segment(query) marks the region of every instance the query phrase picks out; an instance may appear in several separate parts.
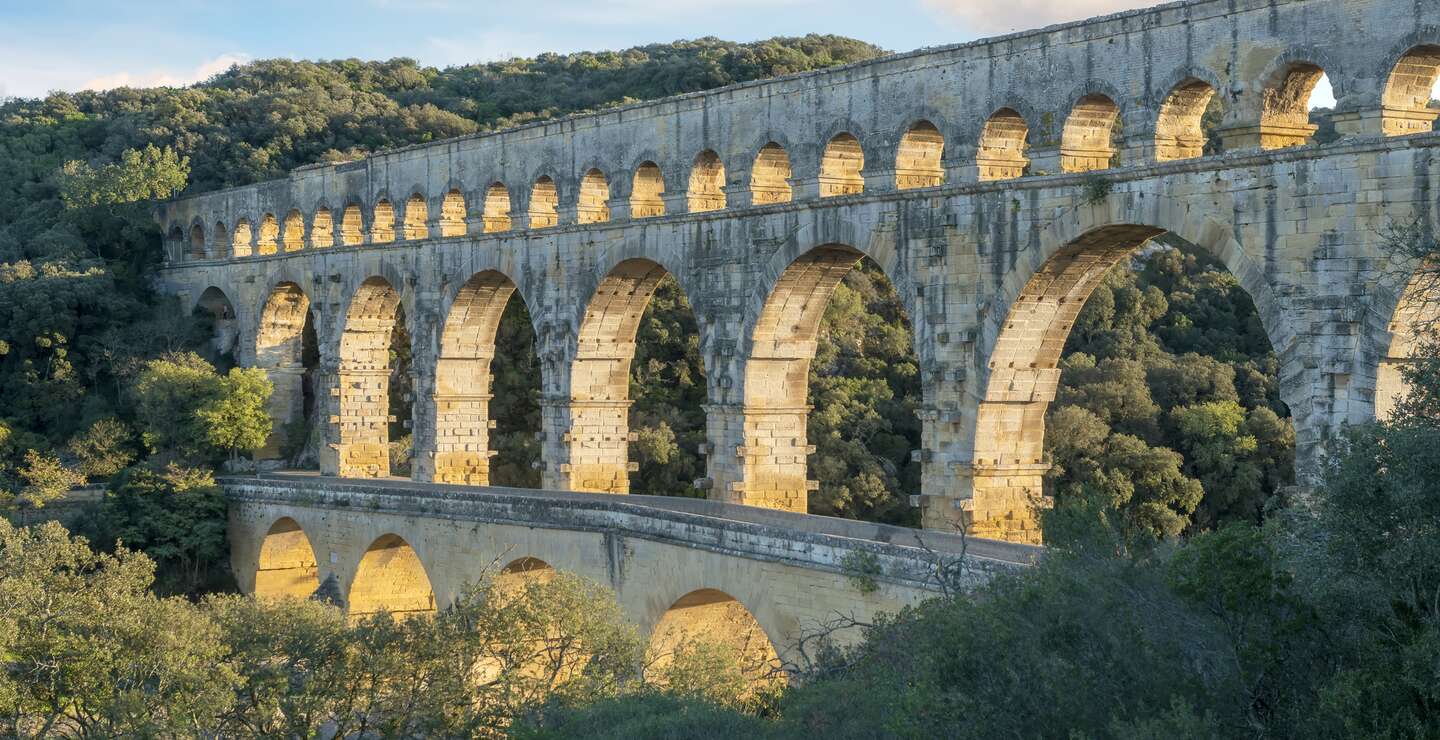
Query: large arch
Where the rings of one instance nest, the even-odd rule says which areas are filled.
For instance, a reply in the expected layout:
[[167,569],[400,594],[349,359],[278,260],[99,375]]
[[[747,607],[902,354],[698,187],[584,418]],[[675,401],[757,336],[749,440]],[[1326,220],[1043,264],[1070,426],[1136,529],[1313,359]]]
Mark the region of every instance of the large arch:
[[400,617],[436,612],[436,600],[427,572],[418,554],[406,540],[396,534],[386,534],[376,539],[363,554],[351,585],[347,602],[349,615],[353,618],[384,612]]
[[1382,98],[1382,131],[1388,137],[1433,131],[1440,112],[1430,106],[1440,75],[1440,45],[1430,44],[1413,47],[1401,56],[1390,73]]
[[490,443],[492,385],[491,364],[496,352],[496,337],[502,316],[516,289],[515,284],[501,272],[490,270],[475,274],[460,288],[448,310],[441,333],[434,377],[435,387],[427,401],[431,406],[432,428],[429,435],[417,441],[417,477],[435,482],[489,485],[492,451]]
[[390,473],[389,451],[391,367],[391,346],[402,312],[399,292],[383,277],[371,277],[355,291],[345,316],[339,344],[338,369],[338,422],[335,426],[334,462],[324,470],[344,477],[387,477]]
[[648,642],[645,671],[647,682],[666,687],[684,674],[671,673],[672,666],[691,660],[702,661],[699,665],[687,666],[692,670],[738,670],[739,676],[750,684],[748,694],[786,682],[776,646],[749,609],[728,593],[713,588],[702,588],[688,593],[671,604],[652,631]]
[[286,448],[303,440],[289,438],[295,434],[304,434],[303,430],[294,429],[295,423],[306,421],[307,415],[307,396],[306,391],[307,371],[305,352],[307,336],[312,346],[315,341],[310,299],[296,282],[281,282],[272,289],[262,309],[255,337],[255,366],[264,369],[274,388],[269,401],[269,411],[274,424],[265,447],[256,452],[257,457],[278,458]]
[[308,598],[320,587],[316,557],[310,541],[297,521],[289,517],[282,517],[269,528],[262,542],[258,556],[252,595],[257,598]]

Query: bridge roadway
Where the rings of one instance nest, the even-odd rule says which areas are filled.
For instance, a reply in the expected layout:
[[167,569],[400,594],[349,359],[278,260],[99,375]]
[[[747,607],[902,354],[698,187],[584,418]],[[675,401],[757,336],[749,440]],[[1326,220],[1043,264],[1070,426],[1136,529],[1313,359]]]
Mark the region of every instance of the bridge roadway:
[[[801,636],[842,615],[864,621],[943,592],[941,578],[951,585],[975,585],[997,573],[1023,568],[1040,556],[1040,547],[691,498],[601,494],[421,483],[400,479],[352,480],[289,472],[220,479],[231,503],[229,525],[233,569],[243,591],[261,596],[308,595],[329,578],[352,613],[425,611],[450,602],[464,585],[484,572],[533,573],[551,568],[584,576],[613,588],[626,615],[651,636],[667,616],[697,624],[708,610],[730,620],[751,616],[782,658],[794,660],[793,648]],[[865,573],[874,588],[854,578]]]

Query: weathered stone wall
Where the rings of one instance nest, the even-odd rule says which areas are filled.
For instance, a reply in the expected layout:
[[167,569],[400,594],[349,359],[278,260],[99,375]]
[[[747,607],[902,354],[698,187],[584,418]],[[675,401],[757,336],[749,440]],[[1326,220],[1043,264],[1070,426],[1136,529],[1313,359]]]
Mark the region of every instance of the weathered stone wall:
[[[657,502],[650,497],[617,497],[328,480],[287,476],[271,479],[224,479],[231,500],[230,537],[233,567],[243,592],[263,595],[306,595],[331,576],[350,611],[423,611],[450,603],[463,587],[487,571],[493,577],[510,563],[538,561],[613,587],[628,617],[648,635],[672,607],[687,608],[686,596],[698,592],[727,594],[751,613],[784,659],[794,660],[797,639],[842,615],[865,620],[936,595],[940,587],[932,574],[936,563],[968,558],[967,583],[978,583],[1000,572],[1022,568],[1039,554],[1037,548],[980,541],[963,543],[953,535],[933,533],[923,540],[896,528],[778,513],[756,518],[743,509],[699,501]],[[845,562],[853,553],[864,553],[875,567],[873,592],[858,586]]]
[[[1419,91],[1440,72],[1440,5],[1392,0],[1200,1],[1154,9],[391,152],[354,163],[302,169],[286,180],[205,194],[167,204],[163,212],[177,260],[199,240],[213,258],[178,261],[162,273],[162,287],[216,312],[218,292],[236,317],[242,361],[268,368],[283,389],[294,386],[290,346],[300,330],[282,308],[306,299],[320,342],[319,392],[327,434],[321,470],[346,476],[383,476],[389,388],[382,345],[402,308],[414,346],[416,476],[424,481],[488,481],[488,393],[495,323],[512,289],[525,301],[534,323],[543,376],[543,480],[546,488],[622,492],[628,488],[628,378],[638,320],[660,276],[675,275],[696,312],[708,386],[707,487],[716,500],[803,511],[808,491],[805,382],[825,301],[856,258],[868,255],[886,271],[909,312],[922,373],[922,504],[926,525],[1033,542],[1043,460],[1044,415],[1058,382],[1057,360],[1071,323],[1102,271],[1156,235],[1192,242],[1223,261],[1254,299],[1281,362],[1281,393],[1295,419],[1301,473],[1310,471],[1340,424],[1367,419],[1385,407],[1407,344],[1393,329],[1401,287],[1384,282],[1383,230],[1413,220],[1435,227],[1438,135],[1420,132],[1434,119]],[[1324,70],[1336,89],[1341,143],[1289,149],[1310,135],[1303,101]],[[1223,99],[1222,156],[1205,156],[1201,114],[1215,95]],[[277,415],[296,413],[288,389],[276,400]]]

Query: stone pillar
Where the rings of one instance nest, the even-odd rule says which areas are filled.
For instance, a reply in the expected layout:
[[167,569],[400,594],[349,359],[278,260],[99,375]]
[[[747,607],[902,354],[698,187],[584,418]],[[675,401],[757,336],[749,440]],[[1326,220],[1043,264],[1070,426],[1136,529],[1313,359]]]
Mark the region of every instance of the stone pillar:
[[573,490],[571,486],[570,445],[568,441],[571,424],[570,403],[567,397],[544,396],[540,399],[541,421],[540,439],[541,443],[542,488],[552,490]]
[[571,490],[607,493],[628,493],[629,487],[628,473],[636,468],[628,461],[628,445],[629,439],[628,416],[631,401],[627,399],[603,399],[599,400],[572,400],[569,409],[570,427],[563,440],[569,445],[569,481]]
[[1030,173],[1036,175],[1054,175],[1062,173],[1061,149],[1057,146],[1033,147],[1029,153]]
[[609,221],[624,221],[632,219],[630,202],[629,198],[613,197],[606,201],[606,207],[609,212]]
[[[892,167],[867,167],[862,172],[864,192],[889,192],[902,188],[898,180],[899,177],[914,174],[907,170],[903,172]],[[908,185],[904,187],[924,187],[924,185]]]
[[683,214],[689,212],[688,193],[683,189],[676,189],[674,192],[666,191],[661,196],[666,215],[674,215]]
[[[807,423],[810,407],[766,407],[750,405],[731,409],[724,417],[707,423],[711,444],[712,497],[738,504],[800,512],[807,512],[809,492],[818,488],[818,483],[808,479],[808,456],[815,451],[807,442]],[[739,480],[734,477],[738,469]]]
[[335,474],[341,477],[366,478],[388,477],[389,473],[388,425],[391,420],[389,413],[389,373],[389,368],[347,367],[343,363],[337,374],[338,415],[334,416],[337,440],[332,443],[336,460]]
[[489,371],[491,356],[437,359],[433,379],[427,384],[422,373],[416,387],[418,397],[415,407],[419,427],[414,432],[414,479],[426,482],[489,485],[490,458],[496,454],[489,447],[489,430],[495,426],[489,415],[491,375]]

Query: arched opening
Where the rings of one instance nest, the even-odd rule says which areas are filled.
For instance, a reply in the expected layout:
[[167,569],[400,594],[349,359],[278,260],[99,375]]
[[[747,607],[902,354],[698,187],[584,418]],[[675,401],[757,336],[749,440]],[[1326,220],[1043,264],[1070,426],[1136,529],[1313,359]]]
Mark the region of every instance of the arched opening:
[[379,538],[367,549],[357,569],[348,600],[348,613],[353,618],[384,612],[397,617],[432,613],[436,610],[435,599],[429,578],[417,553],[405,540],[395,534],[387,534]]
[[[430,449],[416,451],[421,478],[436,482],[484,485],[535,486],[528,464],[537,458],[532,445],[515,444],[528,433],[531,440],[539,429],[536,402],[539,386],[533,356],[514,358],[519,354],[533,355],[533,335],[524,306],[511,279],[494,270],[474,274],[462,287],[450,307],[442,330],[432,398],[434,426]],[[491,459],[499,455],[506,474],[493,481]],[[492,405],[502,405],[505,416],[498,418],[492,415]],[[497,346],[503,346],[506,356],[496,363]],[[505,428],[492,435],[502,422]]]
[[991,115],[982,129],[977,156],[978,178],[981,182],[1013,179],[1021,177],[1029,163],[1028,154],[1028,126],[1024,118],[1011,108],[1002,108]]
[[381,198],[374,207],[370,240],[372,244],[388,244],[395,241],[395,231],[396,217],[393,205],[387,199]]
[[447,238],[465,236],[467,232],[467,210],[463,194],[457,187],[448,191],[443,198],[440,223],[441,238]]
[[759,692],[785,683],[786,679],[775,647],[751,612],[734,597],[716,589],[700,589],[685,595],[671,605],[654,628],[647,649],[645,675],[646,683],[683,692],[694,677],[703,676],[707,685],[716,686],[731,683],[741,686],[738,698],[743,700]]
[[1237,520],[1256,521],[1293,480],[1294,434],[1279,396],[1279,363],[1257,309],[1237,278],[1205,250],[1159,228],[1146,225],[1113,225],[1087,232],[1058,251],[1027,282],[999,326],[986,366],[988,374],[974,432],[972,492],[960,521],[973,535],[1036,543],[1041,539],[1034,514],[1046,497],[1127,537],[1171,537]]
[[253,250],[252,241],[254,237],[250,221],[244,217],[237,220],[236,226],[231,236],[231,252],[233,256],[240,257],[250,256]]
[[654,162],[646,161],[637,168],[633,178],[630,208],[632,218],[651,218],[665,215],[665,204],[663,200],[664,186],[663,176],[659,168]]
[[311,248],[327,248],[334,245],[333,221],[331,211],[326,207],[319,207],[312,221],[311,234]]
[[603,173],[598,169],[593,168],[585,173],[581,180],[577,204],[577,223],[584,224],[607,222],[610,218],[608,203],[610,196],[608,181]]
[[1091,94],[1083,97],[1077,102],[1066,121],[1062,134],[1061,153],[1061,171],[1069,173],[1108,169],[1119,164],[1121,128],[1119,118],[1119,107],[1111,98],[1102,94]]
[[[363,283],[353,297],[346,315],[339,351],[338,441],[334,446],[337,474],[343,477],[385,477],[393,472],[391,442],[402,435],[391,435],[409,423],[409,415],[402,412],[409,383],[409,341],[398,291],[383,278],[373,277]],[[408,450],[400,450],[402,459],[408,463]]]
[[940,131],[929,121],[919,120],[901,137],[896,158],[896,188],[900,190],[940,186],[944,183],[945,177],[941,162],[943,154],[944,138]]
[[423,240],[429,238],[428,222],[428,207],[424,196],[417,193],[412,195],[406,202],[403,224],[403,239],[409,241]]
[[195,307],[195,313],[207,322],[210,328],[211,344],[206,359],[218,368],[224,370],[235,365],[234,353],[239,337],[239,330],[236,313],[232,303],[226,294],[218,288],[212,286],[206,289],[201,295]]
[[[1327,124],[1331,108],[1320,106],[1313,96],[1319,86],[1330,89],[1324,72],[1319,66],[1306,62],[1298,62],[1287,66],[1264,92],[1261,116],[1260,149],[1274,149],[1306,145],[1322,126],[1316,120]],[[1332,100],[1327,102],[1330,107],[1334,104]]]
[[292,209],[285,218],[283,236],[283,245],[286,252],[298,251],[304,248],[305,228],[304,219],[300,211]]
[[491,233],[507,231],[512,228],[511,217],[511,202],[507,188],[501,183],[497,182],[491,184],[487,189],[482,212],[483,227],[485,233]]
[[1413,48],[1403,55],[1392,70],[1383,95],[1383,133],[1388,136],[1396,136],[1433,131],[1440,111],[1437,101],[1440,97],[1440,45],[1426,45]]
[[908,319],[897,294],[880,268],[848,245],[826,245],[802,254],[778,277],[752,329],[750,356],[745,365],[742,490],[737,502],[757,506],[908,524],[913,515],[907,493],[918,493],[920,464],[911,460],[911,451],[919,447],[919,378]]
[[318,447],[318,439],[312,439],[316,431],[313,424],[315,375],[318,364],[318,346],[309,298],[300,286],[291,282],[283,282],[272,290],[263,308],[256,337],[255,365],[265,371],[274,388],[269,401],[269,411],[274,424],[266,446],[256,453],[257,458],[285,459],[291,466],[305,466],[304,458],[312,458]]
[[518,592],[530,585],[548,583],[554,579],[556,572],[553,567],[544,561],[533,557],[523,557],[512,561],[501,569],[494,582],[502,594],[509,594]]
[[207,255],[205,233],[203,226],[199,224],[193,224],[190,230],[189,248],[190,256],[194,259],[205,259]]
[[1377,369],[1374,403],[1376,420],[1389,419],[1399,402],[1410,392],[1410,386],[1404,376],[1404,371],[1412,362],[1424,339],[1434,340],[1434,331],[1440,324],[1440,305],[1435,298],[1440,295],[1440,278],[1433,265],[1425,265],[1407,282],[1387,327],[1389,340]]
[[316,556],[308,538],[298,523],[293,518],[283,517],[271,526],[262,542],[258,558],[253,596],[260,599],[272,599],[287,598],[304,599],[312,595],[320,586]]
[[864,162],[863,151],[857,138],[851,134],[842,132],[833,137],[827,144],[822,156],[819,180],[819,193],[821,198],[857,194],[863,192],[864,184],[862,173]]
[[188,252],[185,243],[185,235],[179,225],[173,225],[165,237],[164,247],[167,259],[178,261],[186,256]]
[[214,257],[220,259],[226,259],[232,256],[231,251],[232,237],[224,222],[217,222],[214,226],[213,231]]
[[554,181],[548,176],[542,175],[535,182],[532,188],[528,213],[529,227],[533,229],[549,228],[558,225],[558,192]]
[[751,199],[753,205],[766,205],[791,202],[793,196],[790,180],[792,173],[788,152],[778,143],[769,142],[757,153],[751,173]]
[[699,475],[697,448],[703,442],[705,385],[698,350],[698,327],[677,282],[658,264],[641,258],[621,262],[601,281],[585,310],[571,373],[570,486],[572,490],[663,495],[683,494]]
[[277,240],[279,236],[279,225],[276,218],[273,214],[265,213],[258,229],[256,245],[257,253],[261,255],[272,255],[277,253]]
[[344,246],[355,246],[363,244],[365,239],[363,216],[361,208],[358,204],[351,203],[346,205],[342,215],[341,230],[341,241]]
[[687,204],[688,212],[695,213],[725,209],[726,202],[724,190],[725,176],[723,163],[715,152],[707,149],[701,152],[694,161],[689,180]]
[[1209,115],[1213,119],[1218,114],[1217,98],[1214,87],[1204,81],[1191,78],[1180,83],[1174,88],[1161,107],[1156,126],[1155,153],[1156,161],[1162,162],[1194,158],[1205,155],[1208,142],[1203,120]]

